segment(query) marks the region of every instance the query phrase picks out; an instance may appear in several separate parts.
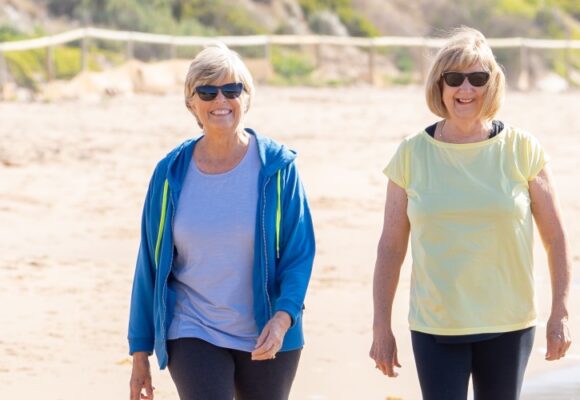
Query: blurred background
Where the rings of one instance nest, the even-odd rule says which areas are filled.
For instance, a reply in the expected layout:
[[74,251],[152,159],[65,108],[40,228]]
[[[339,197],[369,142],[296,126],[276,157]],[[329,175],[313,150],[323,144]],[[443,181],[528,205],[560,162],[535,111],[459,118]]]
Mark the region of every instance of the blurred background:
[[[461,25],[474,26],[491,39],[496,56],[505,69],[510,89],[561,91],[580,86],[580,0],[205,0],[0,0],[0,97],[5,100],[50,100],[88,96],[111,96],[136,92],[164,93],[181,89],[188,62],[209,38],[227,36],[226,43],[242,54],[259,83],[278,85],[340,86],[366,83],[381,87],[422,83],[432,55],[441,43],[430,39],[444,36],[451,28]],[[26,39],[38,39],[27,45],[10,43]],[[146,36],[121,32],[142,32],[164,36]],[[61,34],[72,31],[67,38]]]

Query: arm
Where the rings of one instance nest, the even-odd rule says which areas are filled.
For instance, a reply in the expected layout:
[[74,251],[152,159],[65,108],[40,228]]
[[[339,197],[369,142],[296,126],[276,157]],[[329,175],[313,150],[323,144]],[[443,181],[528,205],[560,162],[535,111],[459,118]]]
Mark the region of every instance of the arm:
[[284,176],[284,182],[282,194],[282,205],[280,251],[280,255],[276,265],[276,285],[279,289],[279,295],[273,304],[274,315],[267,323],[263,329],[257,341],[256,347],[252,354],[252,359],[257,360],[272,359],[282,346],[284,337],[288,329],[294,325],[302,310],[303,304],[311,274],[315,251],[315,240],[311,215],[304,189],[298,175],[296,165],[292,162]]
[[394,367],[401,367],[398,360],[396,342],[391,325],[391,317],[394,298],[398,284],[401,267],[406,254],[410,228],[406,210],[407,206],[407,196],[405,190],[389,180],[387,191],[384,218],[383,229],[378,246],[373,285],[374,318],[373,327],[373,341],[369,356],[375,361],[377,368],[390,377],[395,377],[399,375],[394,371]]
[[[154,211],[152,207],[153,185],[155,178],[155,173],[148,188],[142,214],[141,237],[134,278],[131,298],[128,336],[130,353],[133,357],[132,370],[130,381],[130,400],[153,400],[153,388],[148,356],[153,352],[154,337],[153,302],[155,281],[154,254],[154,242],[152,241],[151,214]],[[141,394],[143,389],[145,393]]]
[[[148,360],[149,354],[146,352],[134,352],[133,357],[132,372],[130,382],[130,400],[154,400],[154,395],[150,370],[149,359]],[[145,394],[142,394],[142,389],[145,389]]]
[[547,325],[547,351],[545,356],[547,360],[557,360],[564,356],[571,343],[570,335],[567,324],[568,320],[568,299],[570,290],[571,274],[571,262],[569,257],[565,234],[557,198],[553,185],[550,171],[545,167],[529,184],[529,189],[531,200],[531,208],[538,230],[547,253],[548,262],[550,273],[552,292],[552,304],[550,316]]

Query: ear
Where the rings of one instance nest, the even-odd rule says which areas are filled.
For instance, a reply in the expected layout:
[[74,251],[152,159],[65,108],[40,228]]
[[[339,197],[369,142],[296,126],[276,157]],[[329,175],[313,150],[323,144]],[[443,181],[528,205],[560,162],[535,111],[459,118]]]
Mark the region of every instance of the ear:
[[189,98],[185,103],[186,106],[189,111],[195,114],[196,112],[195,105],[195,101],[194,103],[193,98]]

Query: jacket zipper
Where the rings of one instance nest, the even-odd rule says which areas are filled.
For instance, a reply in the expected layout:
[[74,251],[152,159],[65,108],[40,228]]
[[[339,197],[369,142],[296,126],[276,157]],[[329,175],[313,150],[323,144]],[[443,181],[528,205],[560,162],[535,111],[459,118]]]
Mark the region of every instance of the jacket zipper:
[[272,317],[272,308],[270,299],[268,291],[268,260],[267,245],[265,223],[266,197],[266,187],[270,180],[270,177],[267,177],[265,182],[263,186],[263,198],[262,219],[261,217],[262,227],[263,245],[265,261],[264,289],[264,293],[267,306],[268,310],[268,322]]
[[[169,271],[167,271],[167,276],[164,277],[163,288],[163,293],[162,297],[163,303],[163,313],[161,322],[161,326],[162,340],[165,342],[167,334],[166,322],[167,308],[166,304],[167,302],[167,294],[168,276],[170,272],[173,261],[174,252],[172,250],[169,265]],[[175,209],[173,201],[173,197],[172,194],[170,198],[171,200],[172,211],[171,220],[171,230],[173,233],[173,228]],[[167,345],[165,344],[164,347],[164,354],[166,362],[168,361]],[[171,232],[171,237],[173,236]]]

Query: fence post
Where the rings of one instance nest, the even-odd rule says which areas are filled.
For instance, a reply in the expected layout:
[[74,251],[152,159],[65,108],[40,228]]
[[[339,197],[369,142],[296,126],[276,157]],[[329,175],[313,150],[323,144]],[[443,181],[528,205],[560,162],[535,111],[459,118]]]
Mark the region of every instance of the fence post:
[[177,58],[177,46],[172,42],[169,46],[169,58],[172,60]]
[[571,47],[571,43],[570,36],[566,42],[566,46],[564,50],[565,54],[565,75],[569,88],[571,88],[573,83],[572,80],[572,60]]
[[87,70],[88,68],[89,46],[89,39],[85,32],[85,34],[81,40],[81,68],[83,72]]
[[266,80],[268,81],[272,78],[270,75],[270,71],[274,68],[272,60],[272,55],[271,40],[269,34],[266,38],[264,45],[264,58],[269,68],[267,68],[266,76]]
[[374,40],[371,39],[369,47],[369,83],[372,85],[376,84],[375,83],[375,72],[376,54],[376,50]]
[[423,43],[420,48],[420,79],[422,84],[424,85],[426,81],[427,71],[427,63],[429,56],[429,49],[426,42],[429,39],[423,38]]
[[128,39],[126,47],[126,57],[127,61],[132,60],[134,57],[134,42],[132,39]]
[[2,51],[0,51],[0,100],[4,100],[5,84],[6,86],[7,80],[7,70],[6,61],[4,55]]
[[51,81],[53,80],[55,76],[54,59],[54,47],[53,45],[49,45],[47,46],[46,55],[46,73],[47,71],[46,77],[47,81]]
[[315,68],[317,68],[321,67],[322,63],[322,44],[319,42],[315,44],[314,43],[315,61]]
[[528,68],[528,52],[529,50],[526,44],[524,39],[522,38],[520,48],[520,68],[517,85],[519,90],[529,90],[531,85]]

